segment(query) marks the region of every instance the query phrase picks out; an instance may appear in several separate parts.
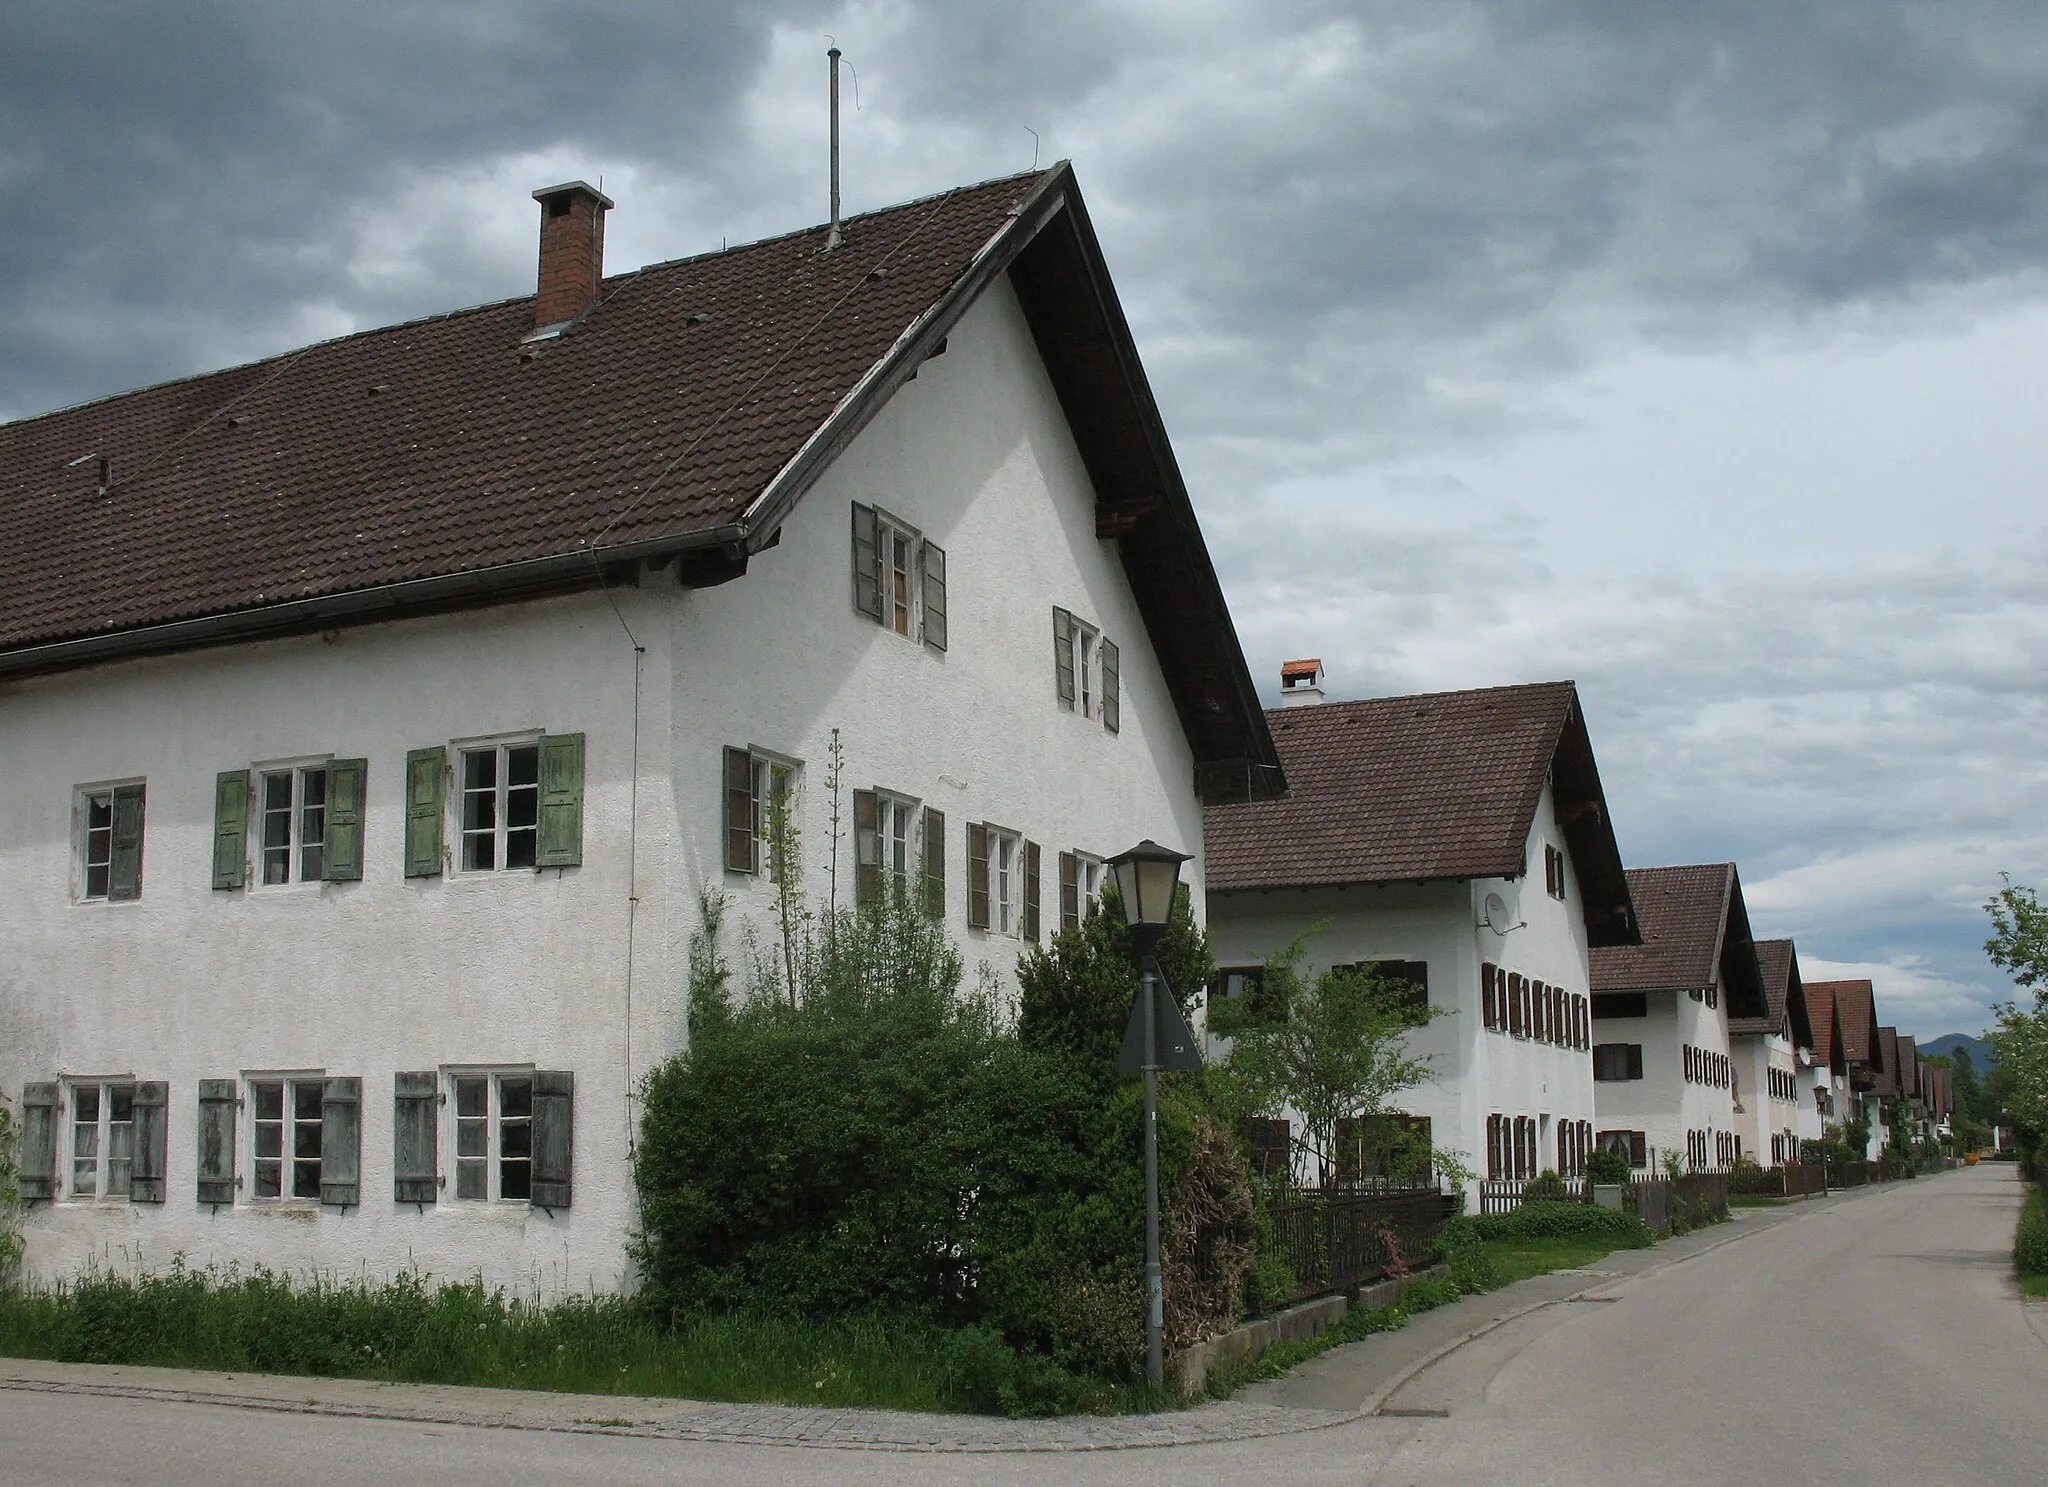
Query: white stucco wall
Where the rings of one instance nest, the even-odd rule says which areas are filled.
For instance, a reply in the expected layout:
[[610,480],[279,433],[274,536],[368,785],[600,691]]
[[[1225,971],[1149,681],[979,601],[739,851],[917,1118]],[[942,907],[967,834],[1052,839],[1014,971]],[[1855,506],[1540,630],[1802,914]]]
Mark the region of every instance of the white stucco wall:
[[[759,746],[804,762],[798,811],[811,899],[826,891],[831,729],[845,748],[839,898],[852,900],[852,789],[882,785],[947,812],[947,916],[971,967],[986,962],[1009,985],[1023,942],[965,928],[968,822],[994,821],[1042,844],[1044,931],[1059,929],[1058,852],[1076,847],[1105,857],[1146,836],[1198,854],[1201,828],[1190,753],[1113,544],[1094,536],[1093,491],[1007,283],[985,295],[935,357],[827,472],[743,578],[712,590],[684,591],[663,571],[611,596],[588,595],[140,661],[0,686],[0,880],[13,907],[0,950],[0,1088],[15,1100],[28,1080],[107,1075],[170,1083],[167,1201],[161,1205],[38,1203],[25,1223],[32,1274],[63,1276],[96,1255],[121,1266],[228,1262],[382,1276],[410,1267],[544,1294],[629,1283],[624,1246],[635,1215],[627,1160],[636,1080],[684,1039],[683,978],[700,887],[726,889],[739,923],[770,926],[767,884],[722,868],[721,748]],[[460,1064],[526,1065],[575,1073],[575,1203],[552,1216],[523,1206],[399,1205],[392,1202],[393,1074]],[[587,736],[583,866],[575,869],[407,880],[401,875],[405,751],[507,732],[583,732]],[[241,1202],[215,1211],[195,1203],[197,1081],[263,1071],[363,1078],[362,1206],[348,1210]],[[363,882],[218,893],[210,887],[215,772],[317,755],[368,759]],[[849,502],[879,505],[947,549],[951,646],[942,654],[881,629],[852,606]],[[131,904],[73,902],[75,787],[135,777],[148,780],[143,896]],[[1120,733],[1058,707],[1050,629],[1055,604],[1083,616],[1122,648]],[[630,1019],[627,1014],[627,906],[637,892]],[[248,1111],[237,1132],[247,1168]],[[1187,874],[1202,904],[1199,858]]]
[[1740,1073],[1742,1112],[1735,1116],[1737,1134],[1741,1137],[1743,1154],[1765,1167],[1773,1166],[1772,1137],[1782,1137],[1787,1159],[1796,1159],[1799,1125],[1798,1102],[1773,1093],[1768,1071],[1775,1069],[1794,1082],[1787,1087],[1797,1093],[1798,1067],[1791,1041],[1780,1035],[1733,1034],[1730,1045]]
[[[1714,1008],[1682,991],[1648,991],[1646,1018],[1598,1018],[1594,1024],[1594,1043],[1640,1043],[1643,1048],[1643,1079],[1636,1081],[1600,1081],[1594,1085],[1599,1130],[1639,1130],[1645,1132],[1649,1167],[1656,1169],[1665,1151],[1674,1151],[1685,1160],[1688,1131],[1734,1132],[1732,1091],[1685,1079],[1682,1047],[1687,1044],[1713,1052],[1729,1052],[1724,1000],[1717,995]],[[1716,1150],[1711,1134],[1707,1146],[1708,1165],[1713,1167]]]
[[[1256,965],[1306,931],[1326,925],[1309,943],[1304,970],[1389,958],[1428,962],[1430,1002],[1446,1011],[1408,1037],[1411,1052],[1430,1061],[1433,1079],[1398,1099],[1404,1112],[1430,1118],[1435,1145],[1455,1151],[1484,1178],[1488,1115],[1525,1116],[1539,1119],[1539,1169],[1556,1167],[1558,1123],[1594,1119],[1590,1053],[1484,1028],[1480,966],[1488,962],[1582,996],[1588,992],[1588,963],[1583,900],[1547,786],[1530,831],[1525,861],[1541,864],[1546,843],[1567,851],[1566,899],[1552,899],[1534,877],[1355,886],[1312,890],[1241,891],[1209,896],[1211,948],[1219,967]],[[1520,927],[1500,936],[1484,926],[1485,899],[1500,893]]]

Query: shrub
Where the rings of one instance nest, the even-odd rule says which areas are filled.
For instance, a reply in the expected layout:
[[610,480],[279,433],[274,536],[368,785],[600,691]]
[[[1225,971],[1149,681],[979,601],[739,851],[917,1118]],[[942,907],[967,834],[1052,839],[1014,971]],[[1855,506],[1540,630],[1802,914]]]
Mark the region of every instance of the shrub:
[[1617,1238],[1625,1242],[1621,1247],[1647,1247],[1653,1238],[1637,1215],[1593,1204],[1529,1200],[1508,1213],[1474,1217],[1460,1216],[1447,1221],[1441,1245],[1455,1246],[1467,1242],[1464,1236],[1469,1233],[1470,1242],[1589,1235]]
[[1596,1147],[1587,1157],[1586,1168],[1588,1179],[1597,1184],[1626,1184],[1632,1180],[1632,1169],[1627,1159],[1614,1150],[1604,1147]]
[[1562,1180],[1554,1170],[1546,1169],[1527,1183],[1523,1193],[1524,1203],[1533,1201],[1550,1202],[1567,1202],[1569,1196]]
[[2017,1228],[2014,1247],[2014,1265],[2019,1275],[2048,1275],[2048,1190],[2036,1187],[2029,1192]]

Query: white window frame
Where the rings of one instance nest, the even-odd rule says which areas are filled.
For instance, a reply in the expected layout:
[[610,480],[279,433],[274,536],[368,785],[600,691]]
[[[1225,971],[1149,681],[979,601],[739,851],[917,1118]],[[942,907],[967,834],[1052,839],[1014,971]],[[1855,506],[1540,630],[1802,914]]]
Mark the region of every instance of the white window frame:
[[[454,780],[451,795],[454,876],[485,877],[507,873],[532,873],[536,869],[533,860],[517,866],[508,865],[508,840],[514,831],[529,835],[536,860],[539,843],[539,748],[542,735],[540,729],[503,736],[457,741],[450,745],[454,755]],[[468,803],[472,794],[483,795],[484,790],[471,791],[468,781],[468,762],[471,756],[495,751],[495,782],[489,789],[494,820],[488,830],[493,856],[491,866],[472,866],[469,859],[470,839],[486,834],[468,827]],[[510,781],[512,750],[532,749],[534,756],[532,785],[513,786]],[[531,790],[533,817],[530,826],[512,827],[508,819],[512,792]]]
[[1107,873],[1106,859],[1076,850],[1072,855],[1074,859],[1078,904],[1081,915],[1085,920],[1089,905],[1099,898]]
[[[132,1202],[132,1173],[137,1154],[136,1145],[135,1096],[141,1082],[130,1075],[66,1078],[62,1083],[63,1160],[61,1170],[65,1201],[86,1204],[126,1205]],[[79,1193],[77,1180],[80,1127],[78,1119],[82,1092],[93,1092],[96,1115],[91,1129],[93,1142],[94,1190],[90,1193]],[[110,1193],[115,1157],[113,1148],[117,1125],[126,1124],[128,1185],[124,1192]],[[126,1090],[130,1118],[124,1123],[113,1121],[114,1093]]]
[[[921,644],[923,623],[923,589],[921,551],[924,541],[920,532],[881,508],[875,507],[876,547],[883,629]],[[903,621],[898,623],[898,603],[894,586],[900,572],[904,586]],[[905,566],[899,569],[895,561],[899,542],[903,549]]]
[[875,792],[877,809],[877,829],[881,866],[885,878],[901,883],[907,890],[915,890],[922,876],[922,803],[916,799],[877,788]]
[[[246,1114],[249,1132],[242,1172],[238,1173],[238,1186],[251,1205],[314,1208],[320,1205],[319,1190],[324,1152],[312,1159],[312,1194],[303,1196],[292,1191],[301,1158],[296,1155],[296,1136],[300,1125],[309,1124],[324,1134],[324,1070],[247,1072],[243,1076],[242,1107]],[[280,1152],[274,1158],[262,1155],[262,1129],[271,1123],[263,1117],[258,1086],[281,1086]],[[267,1196],[261,1192],[260,1172],[262,1164],[273,1161],[279,1165],[279,1193]],[[309,1121],[298,1118],[295,1101],[299,1091],[311,1090],[314,1113]]]
[[[332,755],[262,763],[251,766],[256,788],[252,808],[255,842],[255,867],[250,886],[257,889],[272,889],[325,880],[326,863],[325,852]],[[289,778],[285,876],[276,882],[268,880],[270,845],[267,835],[271,812],[268,797],[270,780],[281,775]],[[306,778],[309,773],[321,775],[321,830],[318,844],[310,844],[320,855],[319,873],[306,875]]]
[[800,760],[749,744],[750,790],[753,815],[752,825],[757,844],[756,873],[764,881],[779,886],[780,880],[774,857],[772,833],[771,802],[776,799],[779,788],[783,812],[793,821],[801,809],[803,768]]
[[[533,1090],[536,1077],[534,1065],[490,1065],[486,1066],[450,1066],[443,1069],[442,1187],[451,1204],[464,1208],[530,1206],[532,1147]],[[504,1148],[507,1124],[525,1129],[526,1195],[504,1196],[505,1162],[523,1159],[516,1155],[508,1157]],[[463,1081],[483,1081],[487,1108],[480,1118],[463,1111]],[[525,1082],[526,1112],[507,1116],[503,1107],[506,1081]],[[482,1161],[482,1196],[463,1194],[465,1171]],[[482,1153],[463,1151],[463,1141],[477,1119],[483,1120]]]
[[1021,833],[990,824],[985,826],[988,852],[989,924],[987,933],[1010,938],[1022,938],[1026,864],[1024,842]]
[[[74,786],[73,902],[105,905],[120,901],[110,900],[113,825],[112,804],[114,793],[123,788],[146,785],[145,777],[137,776]],[[97,864],[104,873],[99,893],[90,892],[96,837],[103,846],[104,855]],[[95,804],[102,804],[106,812],[106,826],[96,829],[92,824],[92,810]]]

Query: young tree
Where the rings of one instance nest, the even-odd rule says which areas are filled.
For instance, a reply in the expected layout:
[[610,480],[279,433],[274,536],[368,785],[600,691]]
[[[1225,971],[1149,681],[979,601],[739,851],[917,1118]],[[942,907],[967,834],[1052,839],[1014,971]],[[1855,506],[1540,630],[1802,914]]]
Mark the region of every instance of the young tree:
[[2016,1126],[2036,1135],[2048,1129],[2048,906],[2041,905],[2033,889],[2012,883],[2006,876],[2003,889],[1984,904],[1995,931],[1984,947],[1990,960],[2010,975],[2016,985],[2033,991],[2031,1007],[2010,1000],[1994,1007],[1998,1025],[1987,1037],[1997,1054],[1999,1082],[2010,1087],[2005,1101]]

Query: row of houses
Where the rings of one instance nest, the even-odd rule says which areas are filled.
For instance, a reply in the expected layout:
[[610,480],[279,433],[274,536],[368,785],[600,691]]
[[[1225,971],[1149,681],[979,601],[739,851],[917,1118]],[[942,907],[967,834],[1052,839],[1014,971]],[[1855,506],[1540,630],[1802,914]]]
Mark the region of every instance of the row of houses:
[[[481,1276],[537,1294],[626,1286],[638,1086],[687,1041],[683,986],[707,898],[723,898],[732,946],[772,943],[784,897],[848,902],[896,876],[997,976],[1080,915],[1110,855],[1146,837],[1183,849],[1219,955],[1241,986],[1291,927],[1329,918],[1318,957],[1397,961],[1447,1015],[1425,1032],[1439,1069],[1413,1114],[1496,1171],[1575,1166],[1603,1138],[1652,1159],[1707,1132],[1701,1162],[1808,1130],[1813,1100],[1862,1098],[1912,1062],[1847,989],[1816,1019],[1814,989],[1766,976],[1731,870],[1623,871],[1572,686],[1264,710],[1073,172],[1065,163],[785,236],[607,276],[602,259],[610,199],[581,181],[539,190],[538,291],[0,425],[0,1090],[17,1106],[28,1269],[56,1277],[93,1261]],[[1290,671],[1284,702],[1320,696],[1314,667]],[[1766,1095],[1766,1068],[1802,1080],[1793,1102]]]
[[[1875,1158],[1889,1139],[1891,1113],[1910,1108],[1918,1140],[1946,1131],[1952,1107],[1946,1069],[1922,1063],[1912,1038],[1880,1024],[1870,980],[1805,982],[1792,939],[1755,939],[1735,863],[1624,868],[1576,687],[1568,682],[1328,703],[1321,661],[1306,658],[1283,666],[1280,706],[1267,717],[1290,786],[1284,798],[1213,805],[1205,812],[1209,931],[1221,967],[1211,996],[1239,995],[1255,985],[1272,950],[1308,935],[1305,970],[1362,966],[1421,985],[1437,1015],[1409,1038],[1434,1071],[1387,1130],[1426,1126],[1433,1145],[1464,1154],[1490,1180],[1582,1175],[1592,1147],[1612,1148],[1638,1170],[1659,1171],[1671,1155],[1689,1172],[1792,1163],[1828,1132],[1867,1127],[1864,1157]],[[1385,1158],[1361,1132],[1339,1166],[1368,1176]]]

